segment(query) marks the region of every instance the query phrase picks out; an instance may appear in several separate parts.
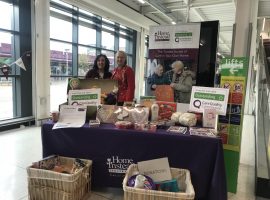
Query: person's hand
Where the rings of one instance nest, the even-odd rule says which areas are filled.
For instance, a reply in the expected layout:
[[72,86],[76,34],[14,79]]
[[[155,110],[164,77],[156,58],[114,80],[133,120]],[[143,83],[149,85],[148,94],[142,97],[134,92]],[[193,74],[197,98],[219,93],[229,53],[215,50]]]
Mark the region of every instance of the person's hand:
[[173,89],[175,85],[175,83],[172,83],[170,85]]
[[156,89],[157,85],[155,84],[153,84],[152,87],[154,89]]

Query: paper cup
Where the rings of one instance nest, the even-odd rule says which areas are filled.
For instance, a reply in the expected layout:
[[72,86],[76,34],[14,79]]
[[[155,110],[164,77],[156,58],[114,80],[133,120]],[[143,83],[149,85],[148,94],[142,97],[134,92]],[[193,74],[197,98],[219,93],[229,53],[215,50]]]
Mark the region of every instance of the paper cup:
[[51,112],[52,120],[53,122],[57,122],[59,119],[59,111],[53,111]]

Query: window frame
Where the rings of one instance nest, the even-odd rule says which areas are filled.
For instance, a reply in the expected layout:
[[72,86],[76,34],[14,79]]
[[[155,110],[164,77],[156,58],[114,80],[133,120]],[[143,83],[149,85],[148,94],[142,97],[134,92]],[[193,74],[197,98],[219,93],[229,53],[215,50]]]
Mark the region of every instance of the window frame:
[[[136,57],[136,41],[137,33],[136,31],[123,26],[116,22],[109,23],[105,18],[99,16],[73,5],[71,7],[67,7],[52,0],[50,2],[50,10],[52,8],[72,14],[72,41],[66,41],[54,38],[50,38],[50,41],[61,42],[72,45],[72,75],[51,75],[50,78],[72,77],[85,78],[81,75],[82,71],[79,72],[80,69],[86,70],[85,68],[81,68],[79,64],[79,48],[82,47],[93,49],[95,49],[96,54],[94,55],[96,56],[100,54],[104,51],[108,52],[113,53],[113,60],[115,60],[115,55],[119,48],[119,37],[126,39],[126,47],[125,51],[128,57],[133,59],[128,59],[128,64],[132,66],[135,71]],[[84,26],[96,30],[96,42],[95,46],[86,44],[79,43],[79,26]],[[113,49],[109,49],[102,47],[102,31],[112,34],[114,38],[114,45]],[[55,16],[59,15],[59,12],[49,11]],[[115,61],[112,66],[111,66],[110,70],[113,70],[115,68]],[[66,19],[71,20],[67,17],[63,17],[60,19]],[[110,29],[106,29],[107,26]]]
[[[11,57],[12,61],[15,61],[27,51],[32,51],[31,32],[31,2],[29,1],[25,2],[12,0],[2,0],[0,1],[11,4],[12,6],[13,13],[11,21],[11,30],[0,27],[0,32],[8,33],[11,34]],[[11,65],[11,74],[8,75],[12,80],[12,102],[13,106],[12,109],[13,114],[11,118],[5,118],[0,120],[1,122],[5,123],[5,121],[23,117],[33,116],[32,99],[32,90],[28,90],[32,87],[32,70],[27,70],[21,73],[22,69],[15,65]],[[6,77],[2,74],[0,74],[1,78]],[[19,20],[23,18],[25,20]]]
[[[49,15],[54,17],[59,16],[59,18],[64,20],[66,18],[61,16],[61,14],[51,10],[51,8],[57,9],[63,12],[67,12],[68,14],[72,14],[72,17],[66,17],[70,20],[72,19],[72,33],[73,37],[71,42],[54,38],[50,38],[50,41],[61,42],[72,45],[72,75],[61,75],[59,76],[51,75],[51,77],[83,77],[78,75],[79,65],[79,53],[78,55],[79,45],[88,48],[92,48],[96,49],[96,56],[100,54],[103,50],[104,51],[114,52],[114,57],[119,48],[119,37],[126,39],[126,47],[125,51],[128,57],[132,57],[132,61],[127,61],[135,70],[135,63],[136,61],[135,56],[136,52],[135,49],[136,43],[134,37],[136,37],[136,31],[123,26],[116,22],[110,23],[107,19],[72,5],[72,7],[68,7],[51,0],[50,2],[50,10],[51,14]],[[79,33],[78,33],[80,24],[88,28],[95,29],[96,31],[96,46],[84,44],[79,43]],[[101,37],[102,31],[112,34],[114,37],[114,49],[109,49],[102,47],[101,42]],[[82,18],[93,23],[88,23],[79,19]],[[114,31],[106,29],[104,26],[106,26],[114,30]],[[126,33],[121,35],[121,32]]]

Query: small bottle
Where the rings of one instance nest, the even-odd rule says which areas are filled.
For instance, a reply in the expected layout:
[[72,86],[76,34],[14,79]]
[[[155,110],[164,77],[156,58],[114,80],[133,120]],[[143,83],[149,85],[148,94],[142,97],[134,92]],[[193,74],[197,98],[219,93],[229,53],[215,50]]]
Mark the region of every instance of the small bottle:
[[151,121],[157,121],[158,119],[159,107],[157,103],[155,102],[154,102],[151,107]]

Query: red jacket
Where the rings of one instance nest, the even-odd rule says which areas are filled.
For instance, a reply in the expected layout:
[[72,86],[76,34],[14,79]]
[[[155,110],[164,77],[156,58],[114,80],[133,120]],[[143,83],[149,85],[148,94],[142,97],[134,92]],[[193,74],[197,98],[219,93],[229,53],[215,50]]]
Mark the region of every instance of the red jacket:
[[134,72],[132,68],[126,65],[127,66],[121,67],[119,67],[115,68],[112,74],[112,79],[117,80],[118,80],[118,95],[117,100],[118,102],[133,101],[134,97],[135,85],[135,77]]

